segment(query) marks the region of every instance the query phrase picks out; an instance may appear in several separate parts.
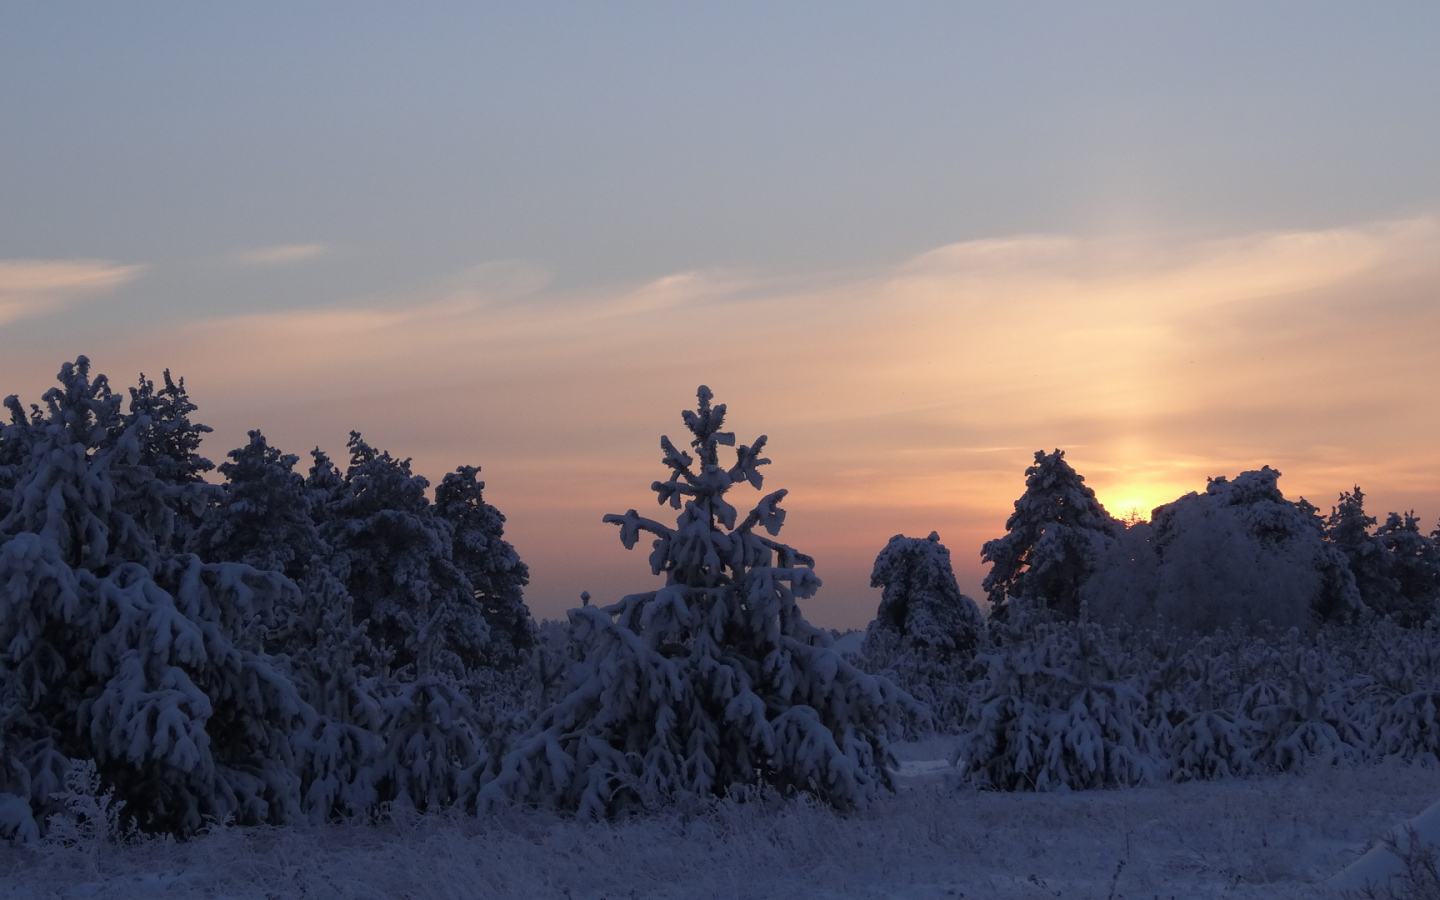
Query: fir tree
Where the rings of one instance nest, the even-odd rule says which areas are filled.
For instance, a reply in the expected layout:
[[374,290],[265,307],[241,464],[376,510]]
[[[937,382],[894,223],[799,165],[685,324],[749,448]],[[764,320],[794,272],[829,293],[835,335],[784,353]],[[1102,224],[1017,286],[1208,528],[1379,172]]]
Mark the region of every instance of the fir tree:
[[1026,470],[1026,492],[1016,501],[1003,537],[987,542],[982,549],[982,560],[992,565],[983,585],[991,605],[991,617],[1003,620],[1013,602],[1029,613],[1048,609],[1063,619],[1076,620],[1080,614],[1082,586],[1096,571],[1109,543],[1118,538],[1124,528],[1106,511],[1080,475],[1064,460],[1064,452],[1057,449],[1051,455],[1037,450],[1034,464]]
[[668,479],[652,484],[659,502],[680,511],[673,528],[631,511],[604,519],[619,526],[623,545],[632,549],[644,531],[654,535],[649,565],[667,582],[661,589],[630,595],[610,607],[585,606],[570,612],[572,635],[581,658],[569,674],[570,693],[541,715],[505,758],[499,776],[483,790],[482,800],[541,803],[600,817],[685,796],[718,797],[741,785],[811,793],[842,809],[862,805],[891,784],[887,730],[896,716],[900,693],[886,681],[863,673],[829,648],[829,635],[805,622],[796,601],[813,596],[820,583],[810,558],[758,531],[777,534],[784,520],[783,490],[764,495],[743,519],[725,497],[731,487],[742,483],[761,488],[765,437],[739,449],[729,469],[720,463],[720,447],[734,445],[734,434],[722,431],[725,410],[702,385],[697,410],[683,414],[694,456],[661,439]]

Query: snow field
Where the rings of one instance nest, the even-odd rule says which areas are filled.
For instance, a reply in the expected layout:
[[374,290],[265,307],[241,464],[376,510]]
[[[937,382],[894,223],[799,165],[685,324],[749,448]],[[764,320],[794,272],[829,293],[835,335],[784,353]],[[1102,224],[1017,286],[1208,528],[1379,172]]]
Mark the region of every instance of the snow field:
[[944,772],[930,766],[943,739],[901,746],[901,789],[858,815],[841,816],[811,802],[722,804],[596,825],[540,812],[510,810],[492,817],[420,816],[384,824],[216,829],[189,842],[157,841],[130,847],[0,848],[0,897],[185,898],[356,898],[360,900],[429,900],[433,898],[563,898],[567,900],[805,898],[1217,898],[1331,897],[1319,883],[1358,859],[1372,842],[1440,797],[1440,769],[1406,764],[1325,768],[1308,774],[1090,792],[1002,794],[954,788]]

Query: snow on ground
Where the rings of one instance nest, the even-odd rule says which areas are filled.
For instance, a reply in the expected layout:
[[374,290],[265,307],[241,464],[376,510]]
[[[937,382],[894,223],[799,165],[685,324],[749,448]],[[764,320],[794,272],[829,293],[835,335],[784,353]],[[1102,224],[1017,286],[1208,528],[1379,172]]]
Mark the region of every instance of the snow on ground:
[[597,826],[530,811],[477,820],[430,817],[402,823],[304,828],[220,829],[188,843],[154,842],[131,848],[0,849],[0,897],[181,898],[528,898],[587,900],[630,898],[1007,898],[1284,898],[1326,896],[1316,885],[1358,859],[1371,842],[1440,798],[1440,769],[1404,765],[1322,769],[1309,775],[1069,794],[997,794],[955,789],[935,760],[944,756],[946,739],[901,746],[902,787],[895,796],[858,815],[842,817],[808,804],[723,804],[697,815],[673,814]]

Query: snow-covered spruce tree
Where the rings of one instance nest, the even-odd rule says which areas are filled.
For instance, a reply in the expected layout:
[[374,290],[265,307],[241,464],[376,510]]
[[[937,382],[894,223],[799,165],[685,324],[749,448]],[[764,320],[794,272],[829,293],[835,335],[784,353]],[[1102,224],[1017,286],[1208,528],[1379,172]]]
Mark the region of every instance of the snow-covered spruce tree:
[[528,582],[528,568],[503,536],[505,517],[483,499],[484,482],[478,480],[479,467],[463,466],[444,476],[435,491],[435,513],[452,526],[452,560],[468,580],[490,632],[485,657],[489,665],[510,667],[519,664],[535,645],[535,625],[523,600],[523,588]]
[[1074,620],[1080,616],[1080,590],[1095,571],[1108,546],[1119,537],[1124,527],[1106,512],[1082,477],[1064,460],[1064,452],[1057,449],[1053,453],[1035,452],[1035,463],[1026,470],[1026,489],[1006,523],[1006,535],[982,545],[982,560],[992,565],[983,585],[991,605],[991,617],[1003,622],[1014,604],[1026,613],[1049,611],[1063,619]]
[[738,448],[733,466],[721,466],[720,447],[734,445],[734,434],[721,430],[726,411],[702,385],[696,411],[683,413],[695,457],[661,439],[668,479],[652,484],[659,501],[681,511],[673,528],[630,511],[609,516],[627,549],[638,543],[642,531],[655,535],[650,568],[665,577],[665,587],[628,596],[610,607],[585,606],[570,611],[572,635],[582,657],[569,672],[570,693],[541,715],[504,758],[500,774],[482,790],[482,801],[540,804],[600,817],[685,796],[718,797],[737,787],[758,786],[811,794],[843,810],[864,805],[891,783],[887,732],[906,698],[886,680],[865,674],[830,649],[829,635],[805,622],[796,601],[812,596],[820,584],[809,557],[757,532],[779,533],[783,490],[768,494],[742,519],[725,495],[740,482],[761,488],[765,438]]
[[876,559],[870,585],[882,589],[881,603],[865,637],[860,663],[867,671],[882,672],[929,708],[932,726],[946,731],[957,727],[965,714],[967,671],[985,634],[985,620],[974,601],[959,591],[948,551],[934,531],[926,538],[892,537]]
[[[101,777],[145,829],[187,833],[209,818],[251,822],[287,820],[298,810],[300,783],[293,769],[292,737],[312,714],[278,666],[258,647],[291,586],[284,578],[235,563],[206,565],[195,557],[168,554],[166,488],[140,460],[144,416],[121,428],[120,400],[83,357],[60,371],[61,386],[44,395],[45,411],[35,422],[38,434],[12,494],[13,504],[0,524],[0,710],[7,827],[18,834],[34,833],[71,760],[93,760]],[[28,825],[15,813],[22,801],[36,814]]]

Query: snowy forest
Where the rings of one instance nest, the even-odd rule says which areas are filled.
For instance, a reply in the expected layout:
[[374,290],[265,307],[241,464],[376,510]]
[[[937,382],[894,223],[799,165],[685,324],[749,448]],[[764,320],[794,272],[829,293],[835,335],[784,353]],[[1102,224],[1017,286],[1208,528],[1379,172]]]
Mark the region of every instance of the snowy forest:
[[780,541],[786,491],[765,484],[766,437],[739,444],[707,387],[683,415],[683,439],[660,438],[662,477],[649,487],[663,516],[631,510],[604,516],[626,548],[641,547],[662,587],[571,609],[567,622],[535,623],[523,599],[529,571],[504,536],[505,516],[485,501],[479,466],[462,466],[433,484],[353,431],[339,463],[317,448],[305,463],[256,432],[217,464],[202,456],[197,406],[169,372],[118,391],[81,356],[35,405],[10,395],[0,433],[0,834],[19,847],[74,839],[104,814],[114,835],[191,837],[215,826],[318,825],[431,813],[487,818],[529,808],[601,823],[724,801],[859,812],[896,789],[897,745],[922,740],[944,742],[950,790],[1049,792],[1220,780],[1400,761],[1440,765],[1440,536],[1407,511],[1371,515],[1360,486],[1341,491],[1328,510],[1284,496],[1270,467],[1219,478],[1133,522],[1112,517],[1060,450],[1036,453],[1003,534],[984,544],[984,605],[961,593],[940,535],[894,537],[876,552],[872,581],[881,598],[868,631],[845,636],[809,624],[801,608],[821,587],[816,560]]

